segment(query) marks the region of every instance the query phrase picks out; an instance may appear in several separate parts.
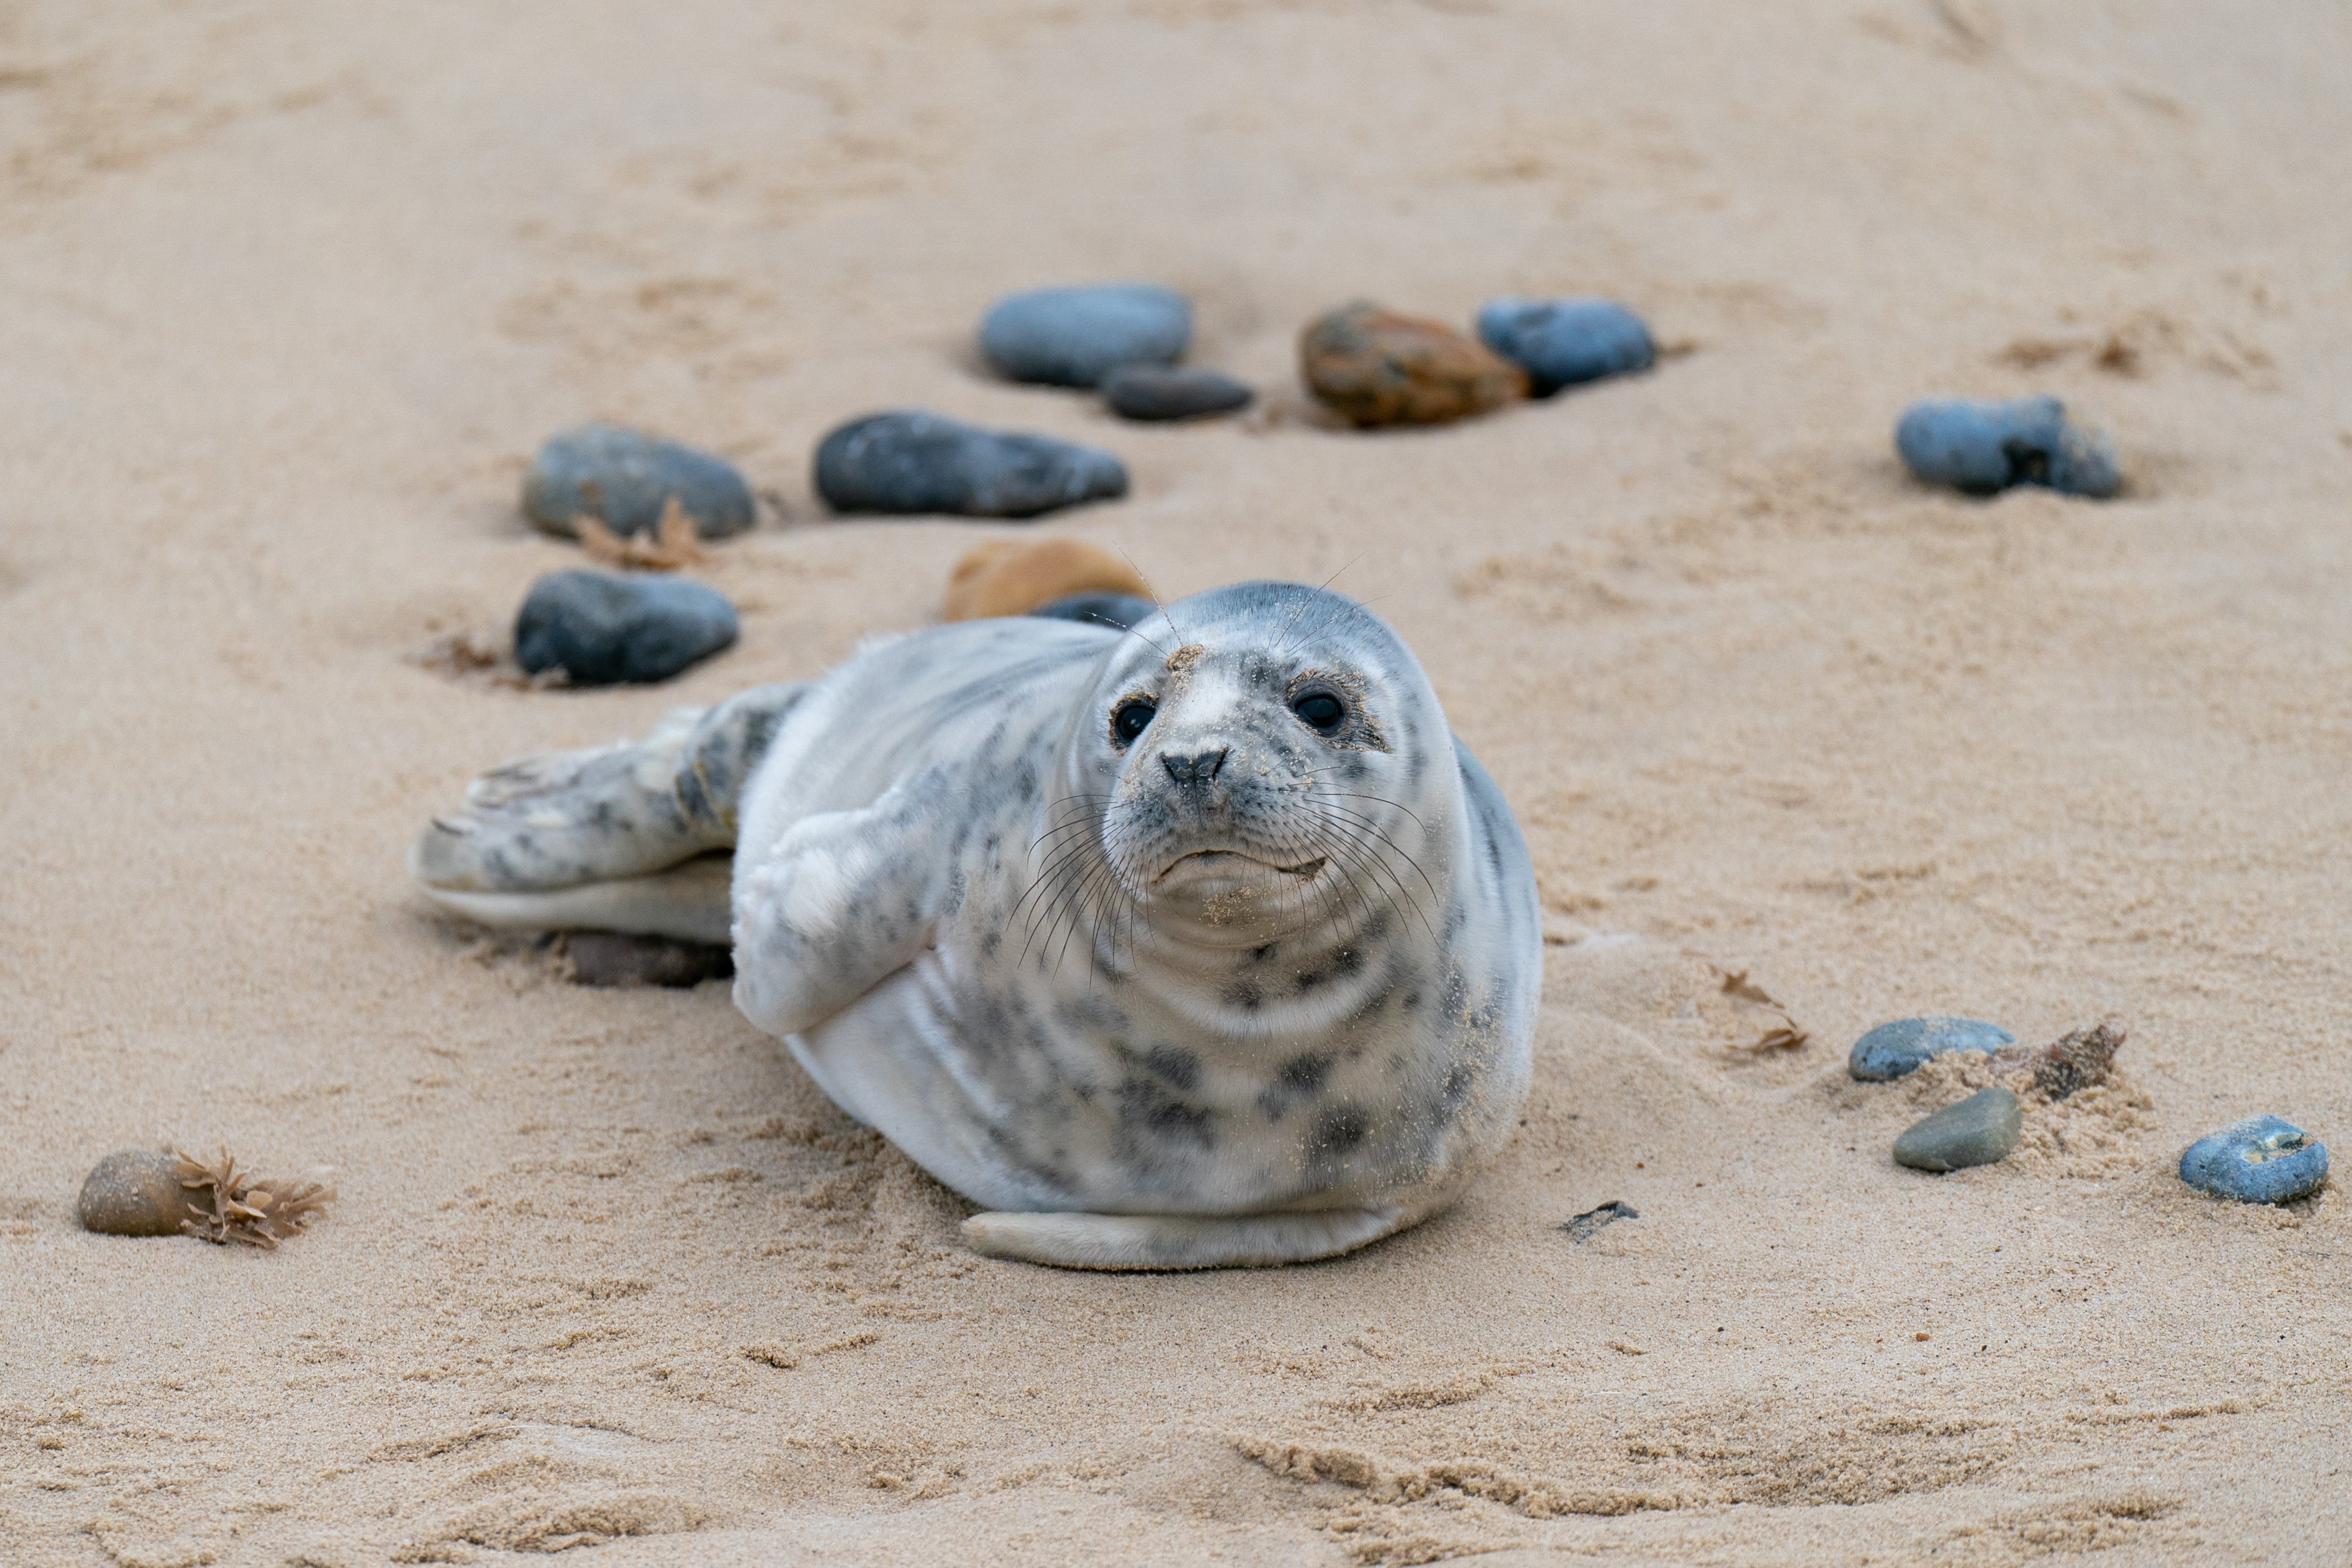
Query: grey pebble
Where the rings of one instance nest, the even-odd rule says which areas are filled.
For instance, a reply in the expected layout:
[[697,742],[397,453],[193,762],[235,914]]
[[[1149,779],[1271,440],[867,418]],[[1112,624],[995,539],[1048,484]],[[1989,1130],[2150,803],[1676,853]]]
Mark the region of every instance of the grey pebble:
[[1192,309],[1183,296],[1159,285],[1136,282],[1109,282],[1088,285],[1036,289],[1003,297],[984,315],[978,334],[982,353],[1003,374],[1018,381],[1078,387],[1096,387],[1114,368],[1131,363],[1171,364],[1181,358],[1191,334]]
[[1528,372],[1530,396],[1545,397],[1567,385],[1645,369],[1655,362],[1655,347],[1646,325],[1632,310],[1612,300],[1580,297],[1541,299],[1506,297],[1488,301],[1477,312],[1476,331],[1487,347]]
[[1115,370],[1101,383],[1106,404],[1120,416],[1138,421],[1174,421],[1231,412],[1248,406],[1255,393],[1247,384],[1215,371],[1130,363]]
[[83,1228],[95,1233],[126,1237],[158,1237],[182,1234],[182,1223],[191,1213],[176,1173],[176,1157],[170,1152],[152,1150],[123,1150],[106,1155],[88,1175],[78,1198],[77,1216]]
[[1064,619],[1107,626],[1124,632],[1156,612],[1159,606],[1140,596],[1108,591],[1092,590],[1068,595],[1048,601],[1027,613],[1032,616]]
[[1028,518],[1081,502],[1118,498],[1128,490],[1128,474],[1118,458],[1107,452],[1034,434],[992,432],[921,410],[902,410],[866,416],[836,428],[823,439],[814,457],[814,488],[836,511],[895,514],[942,513],[985,517]]
[[724,945],[611,931],[580,931],[570,934],[565,944],[574,984],[593,987],[654,986],[688,989],[706,980],[730,977],[734,972],[731,948]]
[[658,522],[667,500],[675,495],[704,539],[725,537],[751,528],[755,516],[752,494],[741,475],[720,457],[622,426],[592,423],[559,433],[542,444],[526,476],[521,504],[526,514],[542,531],[563,537],[575,537],[573,520],[583,514],[595,517],[618,536],[649,533]]
[[1908,1167],[1938,1173],[1996,1163],[2013,1151],[2021,1131],[2021,1108],[2014,1092],[1996,1085],[1937,1110],[1907,1129],[1895,1142],[1893,1151],[1895,1161]]
[[1857,1039],[1849,1055],[1849,1073],[1853,1079],[1865,1081],[1887,1081],[1904,1077],[1937,1054],[1949,1051],[1978,1051],[1989,1054],[2015,1041],[2012,1033],[1984,1021],[1956,1016],[1925,1016],[1897,1020],[1874,1026]]
[[1578,1215],[1558,1228],[1568,1234],[1572,1241],[1581,1244],[1608,1226],[1618,1221],[1639,1218],[1638,1211],[1621,1200],[1612,1200],[1586,1212]]
[[2316,1190],[2326,1179],[2329,1166],[2326,1146],[2281,1117],[2266,1114],[2242,1121],[2196,1142],[2182,1154],[2178,1170],[2183,1182],[2208,1192],[2245,1203],[2281,1204]]
[[734,643],[740,632],[736,611],[723,595],[704,584],[676,576],[569,570],[543,575],[531,588],[519,614],[516,628],[516,657],[526,672],[562,668],[576,685],[659,682]]
[[1898,453],[1915,476],[1930,482],[1948,484],[1970,493],[1988,494],[2019,484],[2037,484],[2063,492],[2098,498],[2114,496],[2123,481],[2106,437],[2067,422],[2063,404],[2053,396],[2041,395],[2009,400],[1927,399],[1914,403],[1900,416],[1895,437]]

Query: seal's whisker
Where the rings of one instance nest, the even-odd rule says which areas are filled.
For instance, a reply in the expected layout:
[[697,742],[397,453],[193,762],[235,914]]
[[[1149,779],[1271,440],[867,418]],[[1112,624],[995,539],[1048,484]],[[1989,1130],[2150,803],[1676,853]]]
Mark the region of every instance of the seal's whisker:
[[[1372,895],[1376,889],[1381,901],[1402,920],[1409,914],[1422,914],[1410,897],[1399,901],[1405,890],[1394,876],[1365,845],[1349,840],[1343,832],[1338,832],[1330,846],[1331,853],[1366,884],[1359,889],[1368,923],[1373,916]],[[1425,931],[1431,928],[1424,913],[1421,916]]]
[[1316,792],[1326,797],[1366,800],[1379,803],[1402,812],[1412,818],[1426,834],[1429,830],[1426,821],[1402,803],[1379,795],[1358,792],[1322,789]]
[[1373,819],[1350,808],[1326,804],[1320,808],[1354,821],[1366,831],[1378,837],[1412,868],[1428,889],[1433,899],[1443,900],[1442,897],[1417,859],[1376,826]]
[[1344,844],[1351,853],[1350,862],[1396,889],[1396,897],[1389,899],[1390,905],[1402,917],[1408,910],[1419,916],[1426,932],[1433,939],[1436,933],[1426,910],[1422,908],[1418,898],[1398,875],[1386,858],[1372,848],[1368,841],[1350,837],[1346,824],[1336,818],[1329,818],[1329,822],[1339,843]]

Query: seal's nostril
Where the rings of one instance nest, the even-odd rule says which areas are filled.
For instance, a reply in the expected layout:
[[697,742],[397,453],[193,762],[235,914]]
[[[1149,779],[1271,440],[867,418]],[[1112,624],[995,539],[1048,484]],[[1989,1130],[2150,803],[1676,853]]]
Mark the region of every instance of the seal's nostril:
[[1229,753],[1229,748],[1220,748],[1213,752],[1202,752],[1187,757],[1163,754],[1161,760],[1172,781],[1180,784],[1208,783],[1219,775]]

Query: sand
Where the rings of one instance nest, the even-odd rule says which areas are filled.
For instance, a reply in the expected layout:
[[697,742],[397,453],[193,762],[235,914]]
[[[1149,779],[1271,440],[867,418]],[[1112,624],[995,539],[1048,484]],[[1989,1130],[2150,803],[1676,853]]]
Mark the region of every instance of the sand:
[[[2352,1555],[2352,1228],[2340,1191],[2282,1211],[2221,1205],[2171,1174],[2191,1138],[2271,1110],[2352,1151],[2352,18],[2336,5],[1491,0],[298,5],[32,1],[0,9],[0,1560],[32,1565],[477,1562],[572,1546],[605,1563],[1681,1563],[2307,1562]],[[815,439],[843,417],[900,404],[1093,441],[1126,457],[1133,496],[1037,526],[1127,552],[1166,595],[1255,575],[1336,581],[1401,627],[1528,831],[1553,933],[1527,1124],[1458,1210],[1350,1259],[1284,1272],[1105,1278],[977,1259],[957,1242],[964,1205],[835,1110],[712,983],[688,993],[584,991],[547,954],[433,918],[404,881],[404,846],[474,772],[529,750],[598,742],[934,617],[950,564],[1001,525],[826,521],[805,479]],[[591,416],[635,422],[727,452],[767,495],[763,526],[696,570],[743,608],[742,644],[665,689],[550,693],[434,667],[438,639],[498,637],[531,578],[579,557],[517,516],[521,466],[544,434]],[[1676,350],[1653,373],[1439,431],[1360,436],[1302,416],[1290,359],[1298,325],[1351,296],[1458,321],[1498,292],[1618,295]],[[1196,358],[1269,388],[1270,418],[1159,429],[978,374],[970,329],[1006,289],[1140,274],[1196,298]],[[1844,1049],[1872,1023],[1926,1011],[1983,1016],[2038,1040],[2110,1014],[2128,1026],[2122,1082],[2032,1118],[2018,1157],[1940,1179],[1894,1166],[1892,1137],[1968,1087],[1959,1063],[1890,1087],[1848,1082]],[[2048,390],[2115,432],[2133,488],[2115,503],[1937,494],[1903,476],[1887,437],[1912,396]],[[341,1205],[277,1252],[80,1234],[73,1194],[107,1150],[170,1140],[282,1169],[335,1166]],[[1777,998],[1807,1043],[1744,1052],[1780,1016],[1721,989],[1727,971]],[[1639,1211],[1578,1243],[1559,1227],[1611,1199]]]

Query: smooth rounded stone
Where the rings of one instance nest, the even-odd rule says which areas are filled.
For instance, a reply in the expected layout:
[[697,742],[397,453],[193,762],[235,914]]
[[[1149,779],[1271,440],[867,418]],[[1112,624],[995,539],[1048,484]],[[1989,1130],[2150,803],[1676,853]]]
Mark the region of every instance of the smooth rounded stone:
[[755,518],[753,497],[743,477],[721,458],[674,442],[620,426],[593,423],[562,432],[542,444],[525,479],[522,509],[536,527],[562,537],[576,537],[575,518],[593,515],[619,537],[653,533],[667,500],[674,495],[703,539],[724,537],[751,529]]
[[1482,305],[1476,319],[1478,336],[1486,345],[1528,372],[1531,396],[1545,397],[1570,384],[1646,369],[1655,362],[1655,346],[1646,325],[1633,312],[1616,301],[1597,298],[1532,299],[1506,296]]
[[151,1150],[123,1150],[106,1155],[88,1175],[78,1198],[77,1216],[83,1228],[95,1233],[125,1237],[158,1237],[182,1234],[182,1224],[192,1213],[176,1173],[177,1158],[171,1152]]
[[1156,612],[1159,606],[1150,599],[1128,594],[1091,591],[1064,595],[1041,605],[1028,612],[1031,616],[1064,619],[1106,626],[1123,631],[1129,629]]
[[2329,1166],[2326,1146],[2281,1117],[2266,1114],[2244,1120],[2196,1142],[2181,1155],[2178,1173],[2186,1184],[2242,1203],[2284,1203],[2316,1190],[2326,1179]]
[[943,619],[951,622],[981,617],[1026,615],[1050,600],[1087,591],[1149,597],[1150,588],[1127,560],[1088,542],[1063,536],[1032,541],[992,540],[973,547],[953,567],[944,596]]
[[569,569],[541,577],[531,588],[519,614],[516,628],[516,657],[526,672],[562,668],[574,684],[587,686],[660,681],[734,644],[740,632],[736,611],[724,595],[705,584],[670,575],[629,575]]
[[2111,445],[2104,435],[2068,423],[2059,399],[2043,395],[2008,400],[1927,399],[1912,404],[1900,416],[1895,437],[1899,456],[1916,476],[1928,482],[1948,484],[1971,493],[1989,494],[2020,484],[2038,484],[2063,492],[2102,499],[2116,494],[2123,482]]
[[942,513],[982,517],[1027,518],[1091,500],[1115,499],[1127,493],[1128,476],[1118,458],[1107,452],[1037,435],[990,431],[923,411],[903,410],[866,416],[838,427],[822,440],[814,458],[814,485],[823,499],[837,511],[895,514]]
[[2017,1096],[2007,1088],[1995,1086],[1937,1110],[1909,1128],[1895,1142],[1892,1154],[1898,1164],[1938,1173],[1996,1163],[2012,1152],[2021,1132],[2021,1109]]
[[1976,1051],[1990,1054],[2014,1042],[2014,1035],[1991,1023],[1955,1016],[1925,1016],[1897,1020],[1874,1026],[1855,1041],[1849,1057],[1849,1075],[1861,1081],[1888,1081],[1904,1077],[1937,1055],[1949,1051]]
[[1171,364],[1181,358],[1191,336],[1192,310],[1184,297],[1162,286],[1137,282],[1110,282],[1041,289],[1010,294],[997,301],[983,317],[978,335],[982,353],[1001,374],[1018,381],[1078,387],[1095,387],[1114,369],[1134,363]]
[[1249,405],[1255,393],[1247,384],[1215,371],[1129,363],[1112,372],[1101,384],[1106,405],[1121,416],[1137,421],[1175,421],[1232,412]]
[[593,987],[691,987],[706,980],[731,977],[734,971],[731,948],[724,945],[620,932],[582,931],[571,934],[565,942],[573,984]]
[[1440,322],[1401,315],[1367,301],[1356,301],[1323,314],[1306,328],[1300,339],[1301,378],[1318,400],[1360,426],[1442,423],[1488,411],[1526,395],[1527,373],[1487,348]]

